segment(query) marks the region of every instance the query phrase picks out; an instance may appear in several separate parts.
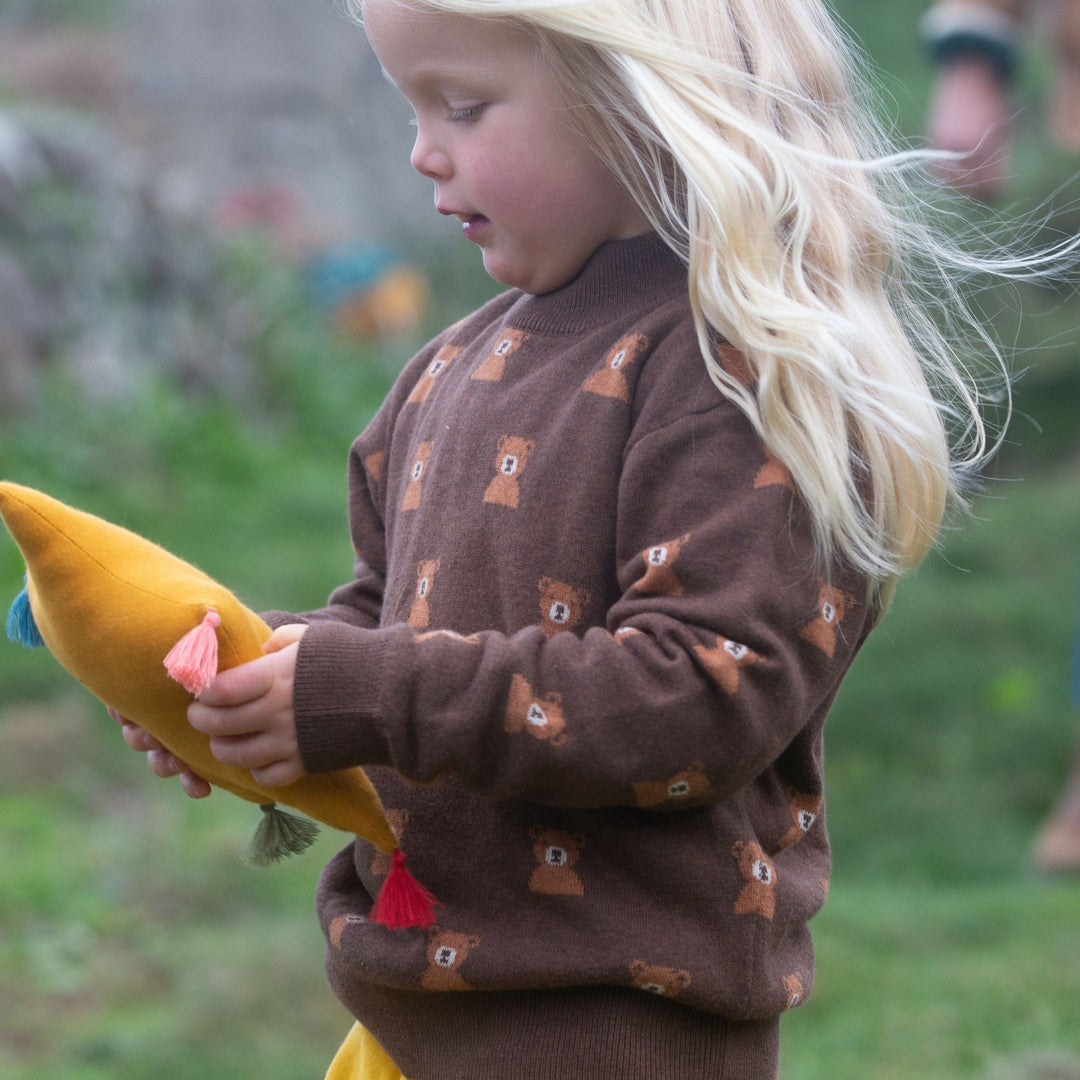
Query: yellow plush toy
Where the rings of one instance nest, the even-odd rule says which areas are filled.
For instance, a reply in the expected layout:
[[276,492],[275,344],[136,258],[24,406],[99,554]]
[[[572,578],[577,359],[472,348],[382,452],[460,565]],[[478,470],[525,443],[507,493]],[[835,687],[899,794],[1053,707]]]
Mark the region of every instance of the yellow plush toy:
[[0,481],[0,514],[27,563],[27,586],[13,604],[7,620],[7,636],[26,645],[46,645],[63,667],[101,700],[142,727],[209,782],[261,806],[266,812],[256,837],[253,862],[264,863],[307,846],[315,835],[312,823],[276,808],[278,801],[335,828],[365,837],[381,850],[394,855],[392,868],[370,917],[392,928],[432,925],[434,900],[410,875],[376,793],[360,767],[302,779],[283,788],[264,788],[245,770],[223,764],[211,754],[209,738],[187,724],[186,707],[219,671],[259,657],[271,628],[224,587],[193,566],[134,533],[24,486]]

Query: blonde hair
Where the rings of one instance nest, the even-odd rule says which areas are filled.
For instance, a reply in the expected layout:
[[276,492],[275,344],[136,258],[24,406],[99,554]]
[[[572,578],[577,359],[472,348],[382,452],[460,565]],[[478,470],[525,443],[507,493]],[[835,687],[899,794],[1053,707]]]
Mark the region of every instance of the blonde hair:
[[[936,540],[948,506],[958,504],[996,442],[984,421],[985,387],[965,361],[989,362],[991,384],[1008,409],[1008,383],[998,352],[967,313],[956,283],[965,272],[991,266],[951,249],[925,217],[925,200],[913,196],[908,178],[918,154],[885,154],[870,109],[859,100],[857,55],[820,0],[406,0],[410,5],[469,16],[510,18],[536,37],[568,99],[575,124],[634,197],[658,233],[688,266],[690,299],[702,353],[713,382],[747,415],[769,450],[786,465],[813,518],[818,553],[827,567],[838,557],[868,575],[877,603],[885,605],[898,575],[917,566]],[[724,367],[717,337],[740,350],[753,377]],[[947,317],[938,324],[926,301],[938,300]],[[1017,259],[1012,270],[1038,261]],[[355,14],[360,0],[346,0]]]

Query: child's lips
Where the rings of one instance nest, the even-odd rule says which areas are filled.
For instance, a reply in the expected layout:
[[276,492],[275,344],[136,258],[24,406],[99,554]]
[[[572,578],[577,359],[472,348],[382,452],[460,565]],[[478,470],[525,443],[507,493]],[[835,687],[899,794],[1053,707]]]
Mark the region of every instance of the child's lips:
[[461,226],[463,236],[467,239],[475,241],[490,222],[487,218],[479,214],[461,215]]

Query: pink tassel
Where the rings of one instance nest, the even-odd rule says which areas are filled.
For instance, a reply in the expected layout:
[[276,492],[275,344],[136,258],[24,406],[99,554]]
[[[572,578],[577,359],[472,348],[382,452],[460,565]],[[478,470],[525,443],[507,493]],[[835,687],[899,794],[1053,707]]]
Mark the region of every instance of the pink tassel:
[[164,665],[169,676],[179,683],[197,698],[215,678],[218,668],[218,644],[216,631],[222,622],[216,609],[210,608],[200,624],[185,634],[173,647],[164,659]]
[[392,868],[382,886],[370,914],[371,920],[392,930],[432,926],[435,922],[434,908],[439,902],[412,875],[405,866],[406,856],[399,848],[392,853]]

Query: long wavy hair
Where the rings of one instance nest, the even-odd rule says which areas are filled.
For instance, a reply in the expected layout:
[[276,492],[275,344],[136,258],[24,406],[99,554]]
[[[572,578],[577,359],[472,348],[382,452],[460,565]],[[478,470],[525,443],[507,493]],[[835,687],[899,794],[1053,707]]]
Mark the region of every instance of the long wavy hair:
[[[898,575],[917,566],[934,543],[950,505],[960,506],[997,440],[985,416],[1008,411],[1008,379],[999,353],[963,302],[962,281],[983,270],[1031,272],[1039,257],[997,262],[967,256],[950,242],[910,179],[927,156],[891,148],[874,118],[861,56],[819,0],[404,0],[412,6],[473,17],[508,19],[535,37],[568,103],[568,116],[633,196],[656,231],[688,266],[690,300],[704,362],[716,386],[746,414],[768,449],[786,465],[813,518],[818,553],[827,567],[838,557],[868,575],[877,604],[886,605]],[[717,341],[731,343],[745,358],[738,370],[725,368]],[[357,17],[361,0],[344,0]]]

